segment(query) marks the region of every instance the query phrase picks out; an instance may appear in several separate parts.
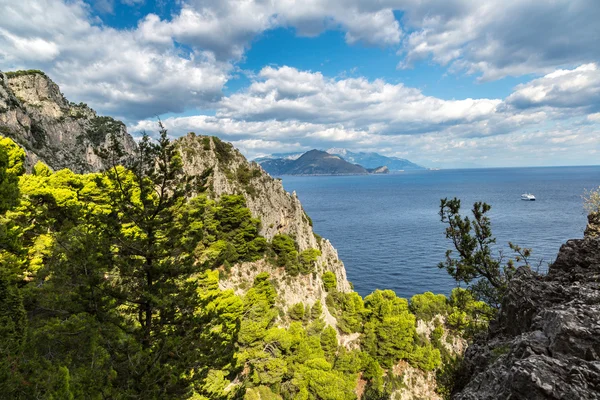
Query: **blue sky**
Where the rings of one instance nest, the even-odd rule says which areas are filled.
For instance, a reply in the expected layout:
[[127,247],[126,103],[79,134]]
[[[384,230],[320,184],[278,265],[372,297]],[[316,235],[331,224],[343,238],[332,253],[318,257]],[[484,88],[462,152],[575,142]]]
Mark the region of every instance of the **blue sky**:
[[161,117],[174,137],[190,131],[217,135],[233,143],[250,158],[276,152],[342,147],[399,156],[434,167],[598,164],[600,145],[600,25],[600,3],[594,0],[490,0],[304,0],[182,0],[177,2],[146,0],[0,0],[0,71],[27,68],[45,69],[71,101],[84,101],[100,112],[123,119],[133,135],[156,130],[156,115]]

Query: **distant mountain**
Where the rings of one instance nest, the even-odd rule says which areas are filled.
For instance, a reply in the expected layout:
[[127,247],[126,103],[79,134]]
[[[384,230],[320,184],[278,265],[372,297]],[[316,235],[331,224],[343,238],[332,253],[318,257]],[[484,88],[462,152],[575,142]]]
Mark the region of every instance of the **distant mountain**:
[[361,165],[365,168],[370,169],[385,166],[391,171],[412,170],[424,170],[425,168],[410,161],[409,160],[396,157],[387,157],[374,152],[352,152],[343,148],[332,148],[327,150],[327,153],[337,155],[341,157],[348,162]]
[[367,171],[372,174],[387,174],[390,172],[388,167],[386,166],[379,166],[381,167],[373,168],[368,168]]
[[337,155],[332,155],[326,152],[318,150],[312,150],[303,154],[296,159],[285,158],[256,160],[262,167],[267,172],[272,175],[333,175],[356,174],[368,174],[367,170],[361,166],[349,163]]

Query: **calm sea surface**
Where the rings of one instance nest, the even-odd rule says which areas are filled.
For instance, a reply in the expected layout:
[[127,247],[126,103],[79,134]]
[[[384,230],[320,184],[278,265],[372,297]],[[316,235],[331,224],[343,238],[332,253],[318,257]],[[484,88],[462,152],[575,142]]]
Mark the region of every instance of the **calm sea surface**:
[[[313,220],[315,231],[332,242],[346,266],[348,278],[363,297],[376,289],[392,289],[402,298],[426,291],[448,294],[455,284],[443,270],[437,268],[450,244],[444,237],[444,226],[438,215],[440,198],[457,197],[461,199],[464,211],[469,211],[474,201],[484,201],[492,205],[490,213],[493,232],[497,238],[499,247],[508,252],[508,241],[534,249],[534,259],[544,259],[545,265],[554,260],[561,244],[571,238],[582,238],[586,220],[581,197],[585,189],[597,188],[600,184],[600,167],[513,168],[406,172],[387,175],[308,177],[285,176],[282,181],[287,191],[296,191],[306,211]],[[520,194],[530,192],[536,196],[537,202],[520,201]]]

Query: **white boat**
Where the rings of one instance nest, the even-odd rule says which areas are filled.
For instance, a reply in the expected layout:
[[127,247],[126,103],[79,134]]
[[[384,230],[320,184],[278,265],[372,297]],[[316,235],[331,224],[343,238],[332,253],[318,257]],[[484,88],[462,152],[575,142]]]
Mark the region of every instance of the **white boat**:
[[521,195],[521,200],[530,201],[535,201],[536,199],[534,195],[529,193],[526,193]]

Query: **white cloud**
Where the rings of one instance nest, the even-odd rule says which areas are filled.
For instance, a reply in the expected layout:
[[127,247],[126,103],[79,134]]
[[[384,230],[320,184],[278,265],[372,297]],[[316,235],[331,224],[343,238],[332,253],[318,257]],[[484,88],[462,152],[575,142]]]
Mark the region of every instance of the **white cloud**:
[[[388,153],[403,156],[417,154],[417,160],[475,159],[512,162],[504,151],[522,155],[525,148],[538,155],[540,149],[576,149],[583,154],[599,150],[597,138],[600,106],[600,47],[595,43],[600,34],[600,3],[594,0],[556,0],[549,2],[526,0],[377,0],[185,0],[178,12],[166,20],[154,14],[145,15],[133,29],[116,29],[103,25],[82,0],[0,0],[0,69],[43,68],[72,100],[87,102],[101,112],[126,119],[133,128],[153,130],[156,123],[143,119],[161,114],[199,108],[215,109],[215,114],[165,119],[172,132],[180,135],[190,130],[220,135],[240,146],[247,154],[318,147],[341,146],[357,149],[387,149]],[[537,74],[530,82],[518,86],[507,99],[477,99],[447,100],[425,95],[421,90],[398,83],[362,78],[329,78],[318,72],[298,70],[292,67],[264,67],[247,88],[223,98],[222,90],[251,43],[265,31],[278,27],[292,27],[300,35],[313,36],[331,28],[344,32],[347,44],[361,43],[401,50],[403,67],[428,58],[452,71],[472,73],[488,80],[510,75]],[[402,11],[401,24],[394,18],[394,10]],[[143,0],[120,0],[131,5]]]
[[510,75],[517,76],[533,73],[547,73],[561,66],[571,66],[598,61],[600,57],[600,48],[596,43],[600,33],[600,2],[593,0],[563,0],[545,1],[523,0],[493,0],[483,1],[461,0],[432,0],[408,1],[391,2],[405,10],[403,21],[406,29],[412,30],[406,41],[404,50],[406,57],[399,65],[408,67],[418,60],[430,58],[443,65],[448,65],[455,70],[464,70],[470,73],[481,74],[483,79],[490,80]]
[[7,18],[0,18],[0,68],[6,70],[29,68],[43,69],[60,85],[61,89],[69,98],[90,103],[100,111],[125,119],[144,118],[168,112],[180,112],[189,107],[211,104],[219,99],[232,67],[229,63],[216,61],[209,53],[193,50],[190,54],[182,53],[170,39],[161,41],[153,40],[143,28],[152,17],[143,21],[137,30],[120,30],[92,23],[89,7],[80,0],[66,4],[59,0],[26,0],[15,2],[0,1],[0,7]]
[[251,120],[264,119],[309,121],[319,123],[342,123],[360,129],[366,129],[372,125],[383,122],[387,123],[387,131],[396,134],[408,134],[437,128],[438,125],[477,120],[493,114],[501,101],[488,99],[444,100],[424,95],[417,89],[407,87],[402,84],[391,84],[381,80],[369,81],[364,78],[337,79],[326,78],[321,74],[302,71],[289,67],[274,68],[266,67],[259,73],[259,80],[253,82],[247,90],[233,95],[222,100],[217,116],[243,118]]
[[[218,135],[238,145],[247,156],[252,157],[275,152],[302,150],[313,148],[346,147],[357,150],[379,151],[435,166],[464,165],[469,162],[492,166],[534,164],[543,164],[554,158],[543,150],[559,155],[563,163],[577,164],[577,153],[581,160],[592,157],[600,148],[599,117],[582,110],[578,101],[561,104],[541,103],[518,109],[512,102],[529,86],[536,87],[550,80],[560,78],[560,90],[575,89],[585,97],[595,84],[593,79],[582,80],[580,74],[595,70],[588,65],[571,70],[558,71],[515,88],[515,92],[506,99],[486,99],[446,100],[424,95],[417,89],[378,80],[372,81],[362,78],[337,79],[327,78],[318,72],[302,71],[288,67],[265,67],[246,90],[222,99],[215,116],[198,116],[170,118],[163,121],[175,137],[192,130],[200,134]],[[142,121],[131,130],[154,130],[156,122]]]
[[583,107],[594,109],[600,109],[600,70],[597,65],[592,63],[583,65],[571,70],[561,69],[529,82],[518,86],[515,91],[507,98],[507,102],[516,107],[521,108],[547,106],[563,108]]

